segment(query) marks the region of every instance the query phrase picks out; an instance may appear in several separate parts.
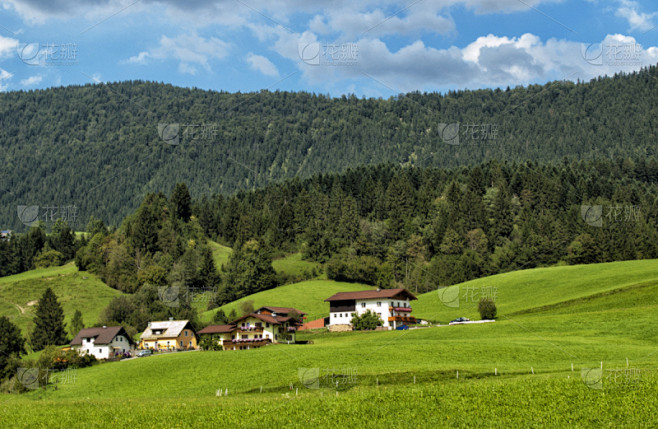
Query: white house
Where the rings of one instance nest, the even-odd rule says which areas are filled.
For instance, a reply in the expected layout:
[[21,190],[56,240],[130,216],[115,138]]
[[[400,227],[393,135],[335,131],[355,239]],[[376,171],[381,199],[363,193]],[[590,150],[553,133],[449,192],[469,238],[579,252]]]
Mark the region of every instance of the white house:
[[211,325],[198,332],[200,336],[208,335],[215,340],[226,350],[236,350],[256,348],[272,343],[287,342],[294,343],[296,330],[301,323],[297,318],[305,313],[293,308],[269,306],[260,308],[254,312],[239,318],[227,325]]
[[117,353],[134,352],[134,343],[122,326],[114,326],[110,327],[104,326],[103,327],[87,328],[82,329],[70,343],[72,349],[77,351],[80,355],[90,354],[94,356],[98,359],[107,359],[112,357]]
[[411,314],[412,309],[409,301],[418,299],[412,293],[405,289],[399,288],[397,289],[382,289],[351,292],[339,292],[324,301],[330,303],[330,311],[329,326],[330,330],[351,329],[351,319],[356,315],[361,315],[369,310],[377,315],[382,321],[382,325],[394,330],[401,325],[415,324],[416,320]]

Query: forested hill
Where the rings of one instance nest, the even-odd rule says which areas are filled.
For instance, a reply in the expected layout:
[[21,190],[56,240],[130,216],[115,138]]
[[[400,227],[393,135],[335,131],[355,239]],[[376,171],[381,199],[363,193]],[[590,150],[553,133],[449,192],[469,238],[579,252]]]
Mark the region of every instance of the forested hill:
[[[0,94],[0,146],[4,163],[0,173],[0,229],[25,230],[17,213],[18,205],[39,206],[39,212],[23,212],[23,220],[52,220],[64,213],[63,207],[75,206],[76,219],[66,219],[75,229],[83,229],[90,214],[114,224],[136,209],[146,193],[171,189],[177,181],[189,184],[192,195],[221,193],[226,194],[295,176],[308,177],[318,173],[343,171],[350,167],[388,162],[420,166],[450,166],[479,163],[489,159],[552,162],[567,156],[582,159],[628,156],[638,158],[657,155],[655,120],[658,115],[658,73],[655,66],[633,74],[599,79],[586,83],[559,82],[514,89],[451,92],[445,95],[412,93],[384,100],[349,97],[333,98],[305,93],[268,92],[237,94],[178,88],[158,83],[128,82]],[[58,207],[58,213],[48,213],[45,207]]]

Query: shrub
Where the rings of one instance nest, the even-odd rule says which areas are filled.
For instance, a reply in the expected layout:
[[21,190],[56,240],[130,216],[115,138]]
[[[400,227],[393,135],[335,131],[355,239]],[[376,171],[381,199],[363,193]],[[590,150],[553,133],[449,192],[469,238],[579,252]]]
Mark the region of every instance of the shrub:
[[382,321],[380,317],[376,314],[368,310],[360,316],[356,315],[352,318],[351,323],[354,330],[373,330],[377,327],[382,325]]
[[487,297],[485,298],[481,298],[478,304],[478,310],[480,314],[482,320],[488,320],[495,319],[497,311],[496,305],[492,298]]

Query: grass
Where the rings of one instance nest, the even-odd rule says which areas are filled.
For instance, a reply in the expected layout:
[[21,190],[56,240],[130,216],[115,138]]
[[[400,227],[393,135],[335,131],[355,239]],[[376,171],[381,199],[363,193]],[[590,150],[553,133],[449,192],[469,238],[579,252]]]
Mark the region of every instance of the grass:
[[301,253],[294,253],[285,257],[273,260],[272,265],[276,272],[283,272],[295,276],[302,276],[305,272],[309,272],[315,269],[320,269],[321,265],[315,262],[302,260],[302,256]]
[[[254,294],[220,307],[228,315],[233,310],[240,315],[240,304],[248,300],[253,300],[255,308],[266,305],[296,308],[307,313],[307,320],[314,320],[318,318],[329,316],[329,304],[323,300],[338,292],[354,291],[370,289],[373,287],[361,284],[337,282],[329,280],[312,280],[283,286]],[[201,320],[206,322],[211,320],[217,309],[201,313]]]
[[[656,261],[633,261],[593,266],[548,268],[507,274],[477,281],[498,286],[499,320],[489,324],[445,326],[402,331],[353,332],[334,334],[318,331],[299,332],[300,338],[314,341],[308,345],[276,345],[254,350],[227,352],[184,352],[98,365],[77,371],[73,381],[18,395],[0,397],[0,421],[11,421],[13,427],[77,426],[83,421],[87,427],[333,427],[381,427],[393,424],[414,427],[649,427],[658,417],[658,402],[651,400],[658,391],[658,331],[653,326],[658,307],[658,283]],[[277,289],[287,292],[268,304],[289,306],[318,305],[314,311],[326,311],[324,300],[340,286],[357,290],[364,286],[317,280],[265,291],[259,299],[274,300]],[[443,319],[458,313],[469,313],[470,300],[460,299],[461,308],[447,307],[434,291],[414,303],[414,314]],[[629,367],[639,376],[629,379]]]
[[228,262],[228,260],[232,252],[231,248],[217,243],[209,240],[209,245],[212,251],[215,264],[215,266],[219,269]]
[[0,278],[0,315],[6,316],[25,333],[34,315],[37,301],[48,287],[52,288],[64,310],[65,322],[69,322],[77,308],[82,312],[84,324],[89,325],[97,322],[101,312],[115,296],[120,296],[121,292],[107,286],[93,274],[85,272],[79,272],[72,262],[63,266],[32,270],[19,274]]

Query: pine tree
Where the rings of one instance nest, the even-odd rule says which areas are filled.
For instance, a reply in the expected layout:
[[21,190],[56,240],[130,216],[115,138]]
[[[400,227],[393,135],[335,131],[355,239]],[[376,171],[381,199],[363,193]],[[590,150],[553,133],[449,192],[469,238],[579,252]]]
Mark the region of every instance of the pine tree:
[[31,336],[31,342],[32,346],[35,351],[41,350],[48,345],[60,345],[66,343],[66,334],[64,322],[64,313],[54,293],[51,288],[47,288],[37,305],[36,312],[34,320],[35,326]]
[[84,325],[81,311],[80,310],[76,310],[72,319],[70,323],[70,326],[69,331],[72,337],[75,337],[84,327]]
[[23,354],[25,354],[24,346],[25,342],[18,327],[13,324],[6,316],[0,316],[0,381],[11,375],[14,371],[12,363],[12,357],[18,357]]
[[191,198],[187,186],[183,183],[177,183],[171,195],[170,202],[174,217],[185,222],[189,220],[191,213]]
[[205,290],[213,290],[219,284],[220,280],[219,274],[215,266],[213,258],[212,253],[209,247],[204,246],[201,250],[201,266],[199,274],[199,278],[201,283]]

